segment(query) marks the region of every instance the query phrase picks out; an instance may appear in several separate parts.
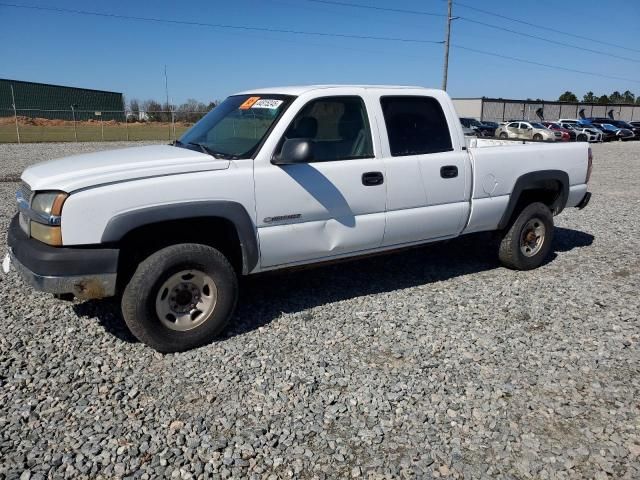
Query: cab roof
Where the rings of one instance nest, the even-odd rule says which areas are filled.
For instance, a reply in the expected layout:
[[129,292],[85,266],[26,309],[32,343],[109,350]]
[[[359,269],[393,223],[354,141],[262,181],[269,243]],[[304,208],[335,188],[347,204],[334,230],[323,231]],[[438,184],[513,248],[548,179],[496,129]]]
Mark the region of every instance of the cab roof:
[[342,89],[346,88],[363,89],[418,89],[426,91],[425,92],[434,90],[418,86],[375,85],[347,85],[334,84],[330,85],[313,85],[291,86],[264,88],[243,91],[235,94],[237,95],[254,94],[277,94],[298,96],[312,91],[321,90]]

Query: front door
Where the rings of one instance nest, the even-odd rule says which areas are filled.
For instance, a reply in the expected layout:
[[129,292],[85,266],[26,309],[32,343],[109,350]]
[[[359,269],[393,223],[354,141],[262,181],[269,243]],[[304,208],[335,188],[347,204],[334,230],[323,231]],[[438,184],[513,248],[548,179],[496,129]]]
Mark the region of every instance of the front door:
[[254,172],[257,220],[262,268],[321,259],[328,259],[345,254],[379,248],[385,228],[386,174],[383,160],[375,158],[371,130],[372,121],[367,112],[363,98],[356,96],[332,96],[312,100],[302,107],[286,130],[273,155],[278,155],[286,138],[303,138],[311,141],[313,158],[308,164],[276,165],[264,160],[256,163]]

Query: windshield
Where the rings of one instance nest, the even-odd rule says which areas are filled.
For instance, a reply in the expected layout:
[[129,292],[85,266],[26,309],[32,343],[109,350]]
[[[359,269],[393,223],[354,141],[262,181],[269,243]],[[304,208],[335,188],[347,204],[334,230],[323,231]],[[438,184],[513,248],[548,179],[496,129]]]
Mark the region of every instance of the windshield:
[[267,133],[290,104],[294,97],[283,95],[266,95],[243,95],[231,96],[217,106],[190,129],[176,142],[177,146],[204,151],[214,156],[233,158],[251,158],[259,147]]
[[542,129],[546,129],[546,127],[540,123],[535,122],[530,124],[535,128]]

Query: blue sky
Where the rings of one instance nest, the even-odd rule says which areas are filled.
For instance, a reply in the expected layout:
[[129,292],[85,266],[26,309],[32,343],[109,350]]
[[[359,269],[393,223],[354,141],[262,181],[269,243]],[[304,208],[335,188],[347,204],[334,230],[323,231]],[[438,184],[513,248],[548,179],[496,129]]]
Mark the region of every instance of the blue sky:
[[[174,103],[193,98],[203,101],[222,99],[231,93],[255,87],[316,83],[357,83],[422,85],[441,87],[443,46],[429,44],[307,36],[265,32],[250,32],[45,12],[0,6],[2,56],[0,77],[125,92],[128,99],[164,98],[164,64],[168,70],[170,95]],[[457,6],[453,14],[564,42],[639,60],[634,62],[571,49],[457,20],[453,22],[452,43],[549,64],[636,80],[635,82],[603,78],[534,66],[451,48],[448,92],[455,97],[496,96],[507,98],[532,98],[555,99],[565,90],[573,90],[580,98],[588,89],[600,94],[629,90],[640,95],[640,2],[633,0],[606,1],[586,0],[543,0],[516,2],[467,0],[463,3],[526,21],[634,48],[635,52],[565,36],[511,22]],[[443,39],[446,19],[320,4],[303,0],[149,1],[12,0],[16,3],[170,19],[285,29],[432,40]],[[347,2],[384,7],[446,13],[446,2],[438,0],[343,0]]]

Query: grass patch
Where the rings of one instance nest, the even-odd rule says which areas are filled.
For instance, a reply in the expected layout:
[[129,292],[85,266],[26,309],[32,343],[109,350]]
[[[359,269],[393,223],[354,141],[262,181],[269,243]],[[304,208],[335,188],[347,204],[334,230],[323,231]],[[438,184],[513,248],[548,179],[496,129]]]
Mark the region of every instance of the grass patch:
[[[104,130],[98,125],[77,125],[77,141],[82,142],[111,141],[173,140],[173,135],[168,124],[131,124],[126,126],[122,124],[114,125],[104,125]],[[50,125],[45,126],[29,125],[20,125],[20,140],[25,143],[44,142],[71,142],[75,141],[73,126],[63,125],[58,126]],[[17,138],[15,125],[0,125],[0,143],[17,143]],[[176,125],[176,136],[180,137],[189,127]]]

